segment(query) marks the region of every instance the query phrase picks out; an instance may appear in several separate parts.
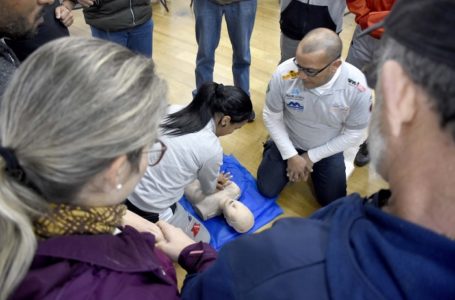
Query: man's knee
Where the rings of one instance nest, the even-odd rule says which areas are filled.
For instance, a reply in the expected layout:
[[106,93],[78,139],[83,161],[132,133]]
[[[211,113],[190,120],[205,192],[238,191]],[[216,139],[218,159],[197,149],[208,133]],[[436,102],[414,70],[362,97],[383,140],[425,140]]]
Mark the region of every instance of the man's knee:
[[268,198],[273,198],[277,196],[281,192],[284,187],[282,183],[277,180],[277,178],[276,174],[271,174],[270,172],[266,172],[266,174],[263,174],[260,169],[259,171],[258,169],[257,180],[257,186],[259,193]]
[[347,193],[347,188],[346,181],[341,180],[337,182],[335,181],[334,181],[330,184],[327,186],[317,188],[315,185],[315,189],[316,199],[321,206],[325,206],[340,198],[346,197]]
[[281,191],[287,183],[286,173],[285,169],[286,169],[285,163],[282,159],[276,146],[271,140],[264,143],[264,147],[263,158],[259,166],[257,173],[257,183],[258,191],[264,196],[270,198],[276,197]]
[[266,183],[258,178],[257,183],[257,188],[261,195],[268,198],[273,198],[277,196],[281,192],[282,188],[278,188]]

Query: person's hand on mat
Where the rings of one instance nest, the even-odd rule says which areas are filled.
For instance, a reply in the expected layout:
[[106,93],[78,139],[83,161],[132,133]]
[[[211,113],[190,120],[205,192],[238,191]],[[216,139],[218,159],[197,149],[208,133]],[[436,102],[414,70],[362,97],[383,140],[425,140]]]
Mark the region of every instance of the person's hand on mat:
[[188,235],[184,233],[182,229],[174,226],[164,221],[158,221],[156,224],[160,229],[163,234],[163,240],[155,245],[174,261],[178,261],[178,258],[183,249],[190,245],[196,243]]
[[127,225],[133,227],[140,232],[147,232],[152,233],[155,237],[155,242],[158,243],[164,240],[164,237],[162,232],[160,228],[155,224],[128,210],[127,210],[123,218],[123,226]]
[[217,182],[217,189],[219,190],[223,190],[226,186],[230,184],[231,182],[232,175],[228,172],[224,173],[225,172],[221,172],[218,177]]

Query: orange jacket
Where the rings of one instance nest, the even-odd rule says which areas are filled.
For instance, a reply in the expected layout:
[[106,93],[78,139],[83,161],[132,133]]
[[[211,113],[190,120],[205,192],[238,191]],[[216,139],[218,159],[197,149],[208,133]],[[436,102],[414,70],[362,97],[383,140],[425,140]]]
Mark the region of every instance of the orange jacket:
[[[356,15],[355,20],[357,24],[359,24],[362,30],[374,24],[383,20],[387,16],[396,0],[348,0],[346,1],[349,11]],[[384,28],[380,28],[369,34],[376,38],[380,38],[384,32]]]

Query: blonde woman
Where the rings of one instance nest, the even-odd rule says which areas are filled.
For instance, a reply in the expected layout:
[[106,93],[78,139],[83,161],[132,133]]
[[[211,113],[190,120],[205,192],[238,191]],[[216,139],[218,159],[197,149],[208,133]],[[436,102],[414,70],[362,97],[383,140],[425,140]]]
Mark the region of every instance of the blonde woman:
[[[147,165],[147,153],[157,141],[157,127],[165,104],[166,90],[164,82],[155,75],[153,63],[123,47],[100,40],[64,38],[45,45],[31,56],[18,70],[3,97],[0,112],[0,299],[178,299],[175,272],[171,261],[154,246],[157,241],[165,248],[169,237],[153,224],[147,226],[156,234],[141,233],[129,226],[122,227],[127,208],[121,203],[133,189],[143,174]],[[216,257],[209,245],[180,239],[188,245],[193,244],[180,257],[182,265],[191,273],[204,269]],[[163,155],[164,148],[153,149]],[[117,228],[121,229],[120,233],[113,235]]]

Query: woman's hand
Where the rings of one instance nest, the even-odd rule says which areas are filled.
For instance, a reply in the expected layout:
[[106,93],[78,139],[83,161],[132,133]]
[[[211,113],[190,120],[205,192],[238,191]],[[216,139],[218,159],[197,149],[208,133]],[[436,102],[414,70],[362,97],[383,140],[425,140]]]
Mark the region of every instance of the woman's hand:
[[162,232],[160,228],[155,224],[128,210],[127,209],[126,213],[123,218],[123,226],[128,225],[134,228],[140,232],[147,232],[152,233],[155,237],[155,243],[158,243],[164,240],[164,237]]
[[221,172],[218,177],[217,180],[217,190],[222,190],[228,185],[231,183],[232,176],[229,172],[223,173],[225,172]]
[[178,262],[178,258],[183,249],[190,245],[196,242],[193,240],[180,229],[166,222],[162,221],[159,221],[156,223],[163,234],[164,239],[155,245],[174,261]]

